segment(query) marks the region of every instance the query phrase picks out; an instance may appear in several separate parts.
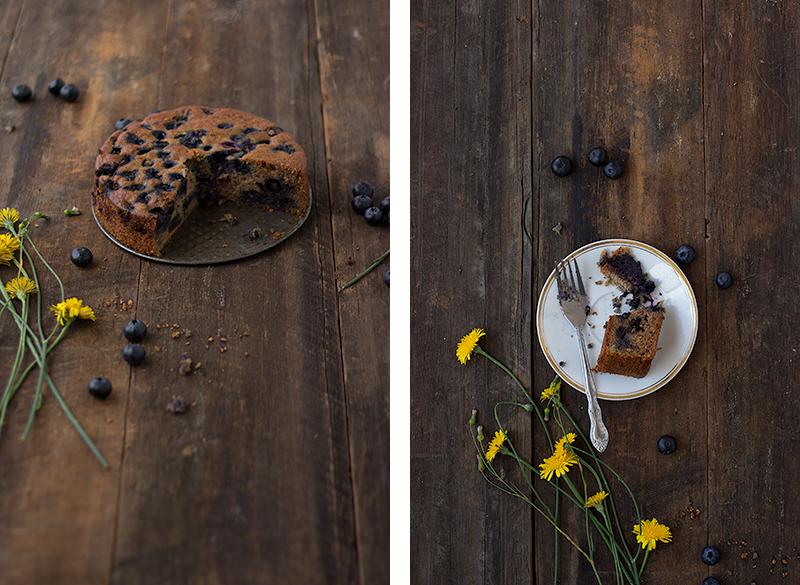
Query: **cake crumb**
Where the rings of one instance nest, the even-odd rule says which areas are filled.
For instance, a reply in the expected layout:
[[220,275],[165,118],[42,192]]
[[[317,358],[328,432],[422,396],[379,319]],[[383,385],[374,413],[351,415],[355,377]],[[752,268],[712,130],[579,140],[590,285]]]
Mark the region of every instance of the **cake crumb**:
[[552,231],[559,235],[560,235],[562,231],[564,226],[563,226],[562,222],[558,222],[552,227]]
[[180,415],[186,413],[190,405],[182,398],[178,396],[173,396],[172,400],[168,404],[166,408],[167,411],[175,415]]
[[194,371],[193,366],[193,361],[186,353],[182,353],[180,357],[179,362],[178,373],[182,375],[188,375]]
[[227,223],[231,225],[235,225],[239,223],[239,219],[235,216],[234,215],[229,213],[226,213],[217,221]]
[[256,240],[260,238],[262,234],[262,230],[258,227],[255,227],[248,231],[248,239],[252,241]]

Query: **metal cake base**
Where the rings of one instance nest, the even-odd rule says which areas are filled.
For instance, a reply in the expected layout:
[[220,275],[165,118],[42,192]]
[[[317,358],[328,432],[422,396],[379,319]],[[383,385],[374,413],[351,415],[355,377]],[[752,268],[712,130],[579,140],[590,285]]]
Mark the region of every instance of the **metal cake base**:
[[[225,263],[250,257],[277,246],[296,232],[310,215],[312,204],[312,193],[309,187],[309,201],[307,213],[302,218],[289,213],[272,212],[250,205],[227,201],[220,205],[198,206],[175,234],[160,257],[147,255],[129,248],[117,240],[105,229],[93,209],[93,216],[101,231],[115,244],[129,253],[153,261],[178,265],[207,265]],[[260,237],[253,238],[250,233],[255,229],[260,230]]]

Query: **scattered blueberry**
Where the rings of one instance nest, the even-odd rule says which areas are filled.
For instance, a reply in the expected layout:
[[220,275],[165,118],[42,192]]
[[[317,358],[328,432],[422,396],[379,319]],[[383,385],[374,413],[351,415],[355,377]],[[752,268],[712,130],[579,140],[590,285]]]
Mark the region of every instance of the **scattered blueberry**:
[[107,398],[110,394],[112,390],[112,384],[107,378],[101,377],[96,377],[91,379],[87,387],[89,393],[94,397],[102,400]]
[[385,214],[388,214],[390,210],[390,197],[387,196],[381,201],[379,205],[379,209]]
[[683,264],[686,265],[690,264],[695,258],[696,254],[692,246],[687,244],[683,244],[676,249],[675,255],[678,261]]
[[572,172],[573,164],[570,158],[562,155],[555,158],[551,163],[551,169],[554,174],[559,177],[566,177]]
[[677,443],[674,437],[668,435],[664,435],[659,438],[657,442],[657,449],[661,454],[668,455],[676,451],[677,447]]
[[643,287],[643,291],[648,294],[652,293],[655,289],[656,286],[653,280],[647,280],[644,285]]
[[93,259],[93,255],[90,249],[83,247],[77,247],[71,251],[70,256],[71,261],[77,266],[83,268],[89,266]]
[[702,585],[721,585],[720,581],[715,577],[711,576],[709,576],[703,580]]
[[358,195],[352,199],[351,204],[354,210],[362,216],[367,210],[373,206],[373,201],[371,197],[366,195]]
[[132,122],[132,120],[128,118],[119,118],[115,123],[115,129],[120,130],[124,129],[126,126]]
[[146,352],[144,346],[137,344],[128,344],[123,348],[122,355],[126,362],[134,366],[140,365],[144,360]]
[[75,85],[70,84],[66,84],[60,89],[59,96],[67,102],[75,102],[78,98],[80,93],[78,89]]
[[718,287],[722,289],[727,289],[732,285],[733,281],[732,276],[727,272],[719,272],[715,278],[715,282]]
[[145,323],[142,320],[132,319],[124,326],[123,331],[124,336],[131,342],[138,342],[144,339],[147,334],[147,328]]
[[622,163],[616,160],[612,160],[605,164],[603,168],[603,172],[606,177],[613,180],[620,178],[623,174],[624,169]]
[[54,96],[58,97],[61,89],[65,83],[61,78],[57,78],[51,81],[50,81],[47,87],[48,92]]
[[703,562],[708,565],[714,565],[718,563],[721,557],[720,552],[718,548],[714,546],[706,546],[702,551],[700,557]]
[[589,152],[588,159],[591,164],[598,167],[602,166],[606,163],[608,159],[606,150],[601,147],[596,147]]
[[372,225],[376,225],[380,224],[383,219],[383,214],[379,208],[375,207],[369,207],[364,213],[364,217],[368,224]]
[[374,193],[374,189],[372,185],[365,181],[360,181],[355,183],[352,189],[353,196],[356,197],[363,195],[370,197],[372,197]]
[[390,286],[390,270],[386,270],[383,276],[383,280],[386,285],[389,286]]
[[25,102],[29,101],[33,97],[33,93],[30,87],[24,84],[18,84],[13,87],[11,92],[12,96],[16,101],[21,102]]

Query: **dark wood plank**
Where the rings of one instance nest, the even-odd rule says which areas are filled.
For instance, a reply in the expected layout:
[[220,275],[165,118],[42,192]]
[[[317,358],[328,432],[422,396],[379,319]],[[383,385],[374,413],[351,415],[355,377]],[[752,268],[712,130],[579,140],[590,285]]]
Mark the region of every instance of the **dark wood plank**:
[[[308,15],[314,8],[303,3],[241,2],[234,6],[209,1],[171,4],[159,104],[163,109],[190,102],[237,107],[274,119],[307,147],[314,179],[315,208],[307,224],[290,240],[266,255],[241,263],[211,268],[175,268],[153,263],[144,263],[136,314],[150,323],[176,323],[194,333],[190,339],[173,339],[165,328],[150,339],[150,364],[134,371],[125,447],[114,583],[169,582],[196,583],[262,582],[313,583],[352,583],[357,581],[354,519],[347,444],[347,426],[333,276],[333,255],[313,30]],[[187,415],[173,418],[164,408],[173,395],[180,395],[194,404]],[[182,351],[204,365],[195,375],[181,378],[176,371]]]
[[[800,261],[795,237],[800,227],[797,192],[800,182],[798,159],[798,90],[800,78],[796,57],[800,48],[800,12],[796,3],[752,3],[705,2],[706,208],[708,238],[704,265],[708,292],[706,321],[708,334],[709,471],[709,540],[721,548],[724,560],[712,570],[730,583],[766,582],[797,579],[800,506],[795,496],[800,448],[796,422],[800,411],[797,402],[798,382],[796,284]],[[712,284],[717,271],[729,270],[735,279],[732,289],[720,290]]]
[[[365,178],[376,186],[375,203],[389,194],[389,82],[389,6],[386,2],[317,0],[314,4],[319,58],[330,202],[337,280],[341,285],[389,247],[389,228],[368,226],[350,207],[352,183]],[[360,584],[389,583],[389,534],[386,524],[389,508],[389,476],[385,472],[389,458],[389,374],[388,351],[389,343],[388,312],[389,290],[382,281],[382,273],[389,268],[388,260],[369,277],[338,295],[344,377],[347,395],[347,427],[351,460]]]
[[[36,96],[32,103],[16,104],[4,91],[0,107],[2,125],[14,125],[14,133],[0,132],[0,193],[4,193],[1,205],[12,204],[26,214],[40,209],[53,217],[34,232],[39,247],[63,277],[68,294],[80,296],[97,310],[97,324],[77,326],[51,359],[51,371],[65,398],[111,464],[111,471],[102,471],[62,414],[53,397],[47,394],[28,441],[20,445],[18,440],[27,416],[34,385],[27,385],[14,405],[0,444],[3,472],[0,476],[0,528],[2,581],[11,585],[35,583],[75,584],[108,582],[113,536],[129,370],[119,357],[122,324],[128,317],[112,300],[134,298],[140,262],[122,253],[101,235],[88,212],[96,147],[113,127],[113,119],[133,107],[154,107],[166,4],[160,1],[142,1],[134,12],[117,3],[87,0],[69,3],[26,2],[0,82],[2,89],[23,81],[34,88]],[[77,84],[84,93],[73,105],[51,98],[45,84],[56,75]],[[89,378],[99,375],[110,377],[115,388],[111,398],[100,404],[85,391]],[[77,270],[68,260],[69,249],[78,245],[90,246],[96,258],[91,269]],[[4,314],[0,322],[3,365],[11,363],[10,339],[14,327]],[[13,21],[14,3],[5,3],[0,11],[1,45],[10,37],[4,27]],[[60,211],[75,204],[85,211],[81,217],[65,218]],[[48,303],[55,301],[56,285],[47,279],[43,295]],[[140,51],[139,47],[152,47],[152,53]]]
[[[416,583],[523,583],[532,581],[532,523],[529,509],[486,486],[476,468],[475,455],[466,423],[472,408],[478,407],[488,432],[494,429],[489,407],[514,392],[506,377],[480,359],[463,368],[455,359],[455,347],[459,337],[477,325],[489,328],[485,344],[527,380],[530,372],[530,279],[531,245],[522,235],[524,200],[530,194],[529,167],[531,16],[529,3],[463,2],[433,2],[418,0],[412,3],[412,270],[412,394],[411,398],[412,484],[412,580]],[[517,414],[506,419],[518,446],[530,443],[530,417]]]
[[[658,2],[619,4],[570,2],[558,5],[542,3],[539,18],[539,57],[534,66],[536,114],[533,135],[539,146],[535,170],[539,184],[539,231],[537,293],[555,261],[581,245],[608,237],[625,237],[647,242],[669,253],[684,241],[693,245],[702,257],[704,244],[703,196],[702,34],[700,3],[692,0],[668,5]],[[647,583],[700,582],[706,571],[702,563],[694,562],[706,536],[706,466],[705,340],[701,329],[692,357],[674,381],[653,395],[625,403],[602,402],[604,416],[612,437],[604,458],[624,475],[639,499],[644,516],[655,517],[673,528],[674,544],[661,546],[648,565]],[[627,164],[624,178],[611,182],[585,160],[589,149],[600,144]],[[562,582],[589,582],[593,579],[589,567],[567,542],[562,543]],[[552,565],[552,530],[544,526],[537,533],[537,564],[543,569]],[[548,170],[551,159],[565,153],[575,160],[578,170],[569,178],[559,179]],[[686,270],[702,308],[705,288],[702,259]],[[681,447],[669,458],[659,455],[654,445],[661,434],[675,435]],[[563,393],[573,412],[579,412],[584,428],[588,428],[584,396],[567,388]],[[544,387],[553,375],[537,347],[535,386]],[[628,505],[623,510],[623,525],[632,527],[636,519]],[[704,511],[700,519],[691,520],[685,512],[690,504]],[[581,532],[574,516],[564,519],[574,532]],[[559,221],[565,227],[560,235],[551,230]]]

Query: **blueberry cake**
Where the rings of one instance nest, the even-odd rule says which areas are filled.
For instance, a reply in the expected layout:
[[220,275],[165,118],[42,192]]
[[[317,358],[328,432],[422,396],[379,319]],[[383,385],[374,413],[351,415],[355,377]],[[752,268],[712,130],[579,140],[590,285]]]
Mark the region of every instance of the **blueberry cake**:
[[93,198],[94,212],[104,228],[123,245],[142,253],[158,256],[186,219],[198,205],[216,205],[228,200],[255,206],[271,211],[291,213],[301,217],[306,213],[309,203],[305,153],[292,136],[268,120],[233,109],[188,106],[152,114],[139,121],[133,121],[111,134],[100,149],[95,168],[96,182]]
[[640,378],[644,377],[649,371],[657,350],[658,341],[664,318],[664,308],[657,306],[639,308],[633,311],[619,315],[611,315],[605,326],[605,333],[599,357],[594,371]]
[[[641,378],[647,374],[657,350],[657,345],[665,313],[664,308],[650,296],[655,291],[655,283],[647,278],[640,263],[633,255],[629,247],[623,246],[610,253],[606,250],[602,251],[598,265],[608,284],[614,285],[622,291],[621,295],[613,299],[612,303],[616,314],[611,315],[605,325],[605,334],[595,371]],[[623,300],[628,304],[630,311],[621,314]]]

